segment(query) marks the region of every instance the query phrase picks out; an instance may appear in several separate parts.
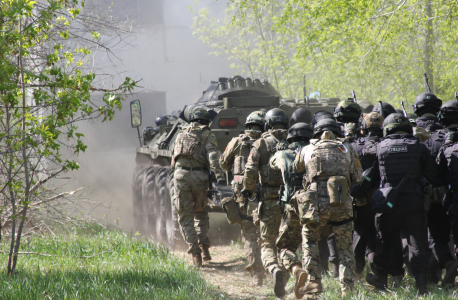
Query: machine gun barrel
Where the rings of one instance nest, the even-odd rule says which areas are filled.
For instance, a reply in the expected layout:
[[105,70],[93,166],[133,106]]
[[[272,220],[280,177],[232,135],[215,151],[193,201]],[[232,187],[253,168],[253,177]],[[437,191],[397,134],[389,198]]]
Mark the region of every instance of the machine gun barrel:
[[380,114],[384,119],[385,117],[383,110],[382,101],[379,101],[379,108]]
[[426,73],[424,73],[424,79],[427,92],[431,93],[431,90],[429,84],[429,80]]
[[458,101],[458,94],[456,91],[454,94],[456,100]]
[[357,103],[355,91],[353,90],[352,91],[353,102],[356,103]]
[[404,103],[405,102],[401,101],[402,108],[404,116],[407,118],[408,118],[408,116],[405,108]]

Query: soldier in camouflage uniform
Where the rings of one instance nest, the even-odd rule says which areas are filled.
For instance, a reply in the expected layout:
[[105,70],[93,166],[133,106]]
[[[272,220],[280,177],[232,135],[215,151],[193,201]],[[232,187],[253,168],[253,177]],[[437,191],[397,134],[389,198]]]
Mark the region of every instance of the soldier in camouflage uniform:
[[174,204],[179,217],[180,228],[185,241],[189,246],[188,253],[192,254],[194,265],[199,269],[202,264],[202,251],[204,261],[208,261],[212,259],[209,252],[210,242],[208,237],[209,219],[208,212],[204,211],[208,201],[206,194],[209,184],[209,168],[215,173],[218,183],[221,184],[225,181],[225,173],[220,169],[218,160],[221,154],[218,148],[216,138],[208,126],[211,120],[209,112],[205,109],[201,107],[195,107],[190,116],[190,124],[182,129],[176,140],[172,156],[172,168],[174,168],[174,185],[177,191],[177,195],[174,200]]
[[307,279],[307,273],[302,269],[302,265],[296,256],[296,252],[302,241],[301,231],[302,227],[297,213],[298,209],[297,204],[297,195],[301,195],[302,185],[303,173],[293,173],[291,167],[296,155],[303,147],[308,145],[313,135],[313,131],[310,125],[303,123],[296,123],[289,129],[287,139],[290,144],[287,150],[281,151],[277,151],[270,161],[270,166],[272,170],[281,170],[284,184],[280,198],[284,207],[284,211],[279,234],[277,241],[277,246],[279,254],[279,258],[284,267],[295,276],[295,285],[294,290],[296,298],[300,298],[299,289],[303,287]]
[[349,195],[349,186],[360,184],[362,169],[357,154],[349,143],[342,139],[336,138],[342,136],[339,124],[335,120],[326,119],[318,122],[314,129],[314,137],[319,139],[312,140],[309,146],[304,147],[293,163],[293,170],[298,173],[305,171],[304,180],[306,191],[298,200],[299,216],[302,224],[303,254],[303,265],[309,276],[308,284],[298,291],[306,296],[313,296],[322,291],[321,275],[319,269],[319,251],[317,245],[320,238],[321,231],[327,224],[331,223],[339,253],[340,267],[340,280],[343,297],[353,286],[355,279],[355,261],[352,249],[352,220],[353,214],[352,201]]
[[283,297],[286,292],[284,286],[284,272],[278,264],[277,255],[276,241],[279,231],[282,207],[279,200],[279,193],[283,180],[280,171],[271,170],[269,166],[269,159],[274,155],[277,150],[283,150],[287,148],[287,130],[289,122],[287,114],[281,109],[276,108],[269,110],[266,114],[266,127],[268,130],[254,143],[246,165],[244,178],[242,195],[246,198],[251,198],[259,177],[261,186],[260,197],[260,203],[258,209],[262,244],[261,247],[261,256],[264,267],[268,272],[272,274],[274,282],[274,290],[277,297]]
[[234,176],[232,187],[236,201],[239,205],[239,211],[242,219],[240,224],[243,237],[245,241],[245,254],[248,260],[248,264],[245,268],[256,280],[256,284],[260,287],[263,283],[264,269],[262,265],[260,249],[258,243],[258,235],[257,228],[253,221],[251,209],[257,201],[247,201],[241,194],[243,187],[243,182],[245,167],[251,148],[254,142],[261,137],[264,128],[265,116],[265,112],[259,111],[255,111],[248,116],[245,124],[246,128],[245,133],[233,138],[226,148],[219,161],[222,169],[226,171],[232,171]]

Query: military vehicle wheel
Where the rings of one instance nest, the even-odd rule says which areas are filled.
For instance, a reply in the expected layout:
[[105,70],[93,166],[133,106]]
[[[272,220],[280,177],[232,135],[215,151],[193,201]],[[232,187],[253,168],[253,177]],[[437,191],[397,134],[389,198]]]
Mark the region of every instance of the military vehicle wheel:
[[178,215],[175,208],[173,201],[175,198],[176,193],[173,180],[174,173],[172,169],[169,169],[167,180],[166,184],[167,184],[166,192],[164,195],[164,199],[163,203],[165,204],[164,209],[166,224],[166,229],[167,241],[170,246],[175,249],[179,248],[186,249],[186,245],[182,237],[180,230],[178,219]]
[[140,164],[135,167],[133,174],[132,183],[132,199],[134,226],[134,230],[139,232],[143,231],[143,212],[142,189],[142,185],[144,173],[146,166],[142,164]]
[[158,170],[157,175],[155,181],[155,189],[157,197],[154,205],[157,213],[155,217],[155,224],[156,236],[158,240],[163,242],[167,242],[166,227],[165,209],[166,203],[164,203],[165,195],[168,191],[166,185],[169,168],[162,167]]
[[155,228],[156,225],[155,220],[156,213],[155,208],[155,204],[158,200],[156,192],[156,187],[155,182],[157,173],[159,169],[155,166],[149,166],[145,171],[143,182],[143,202],[142,200],[143,217],[142,221],[143,223],[143,230],[142,234],[146,235],[149,234],[153,234],[153,237],[156,233]]

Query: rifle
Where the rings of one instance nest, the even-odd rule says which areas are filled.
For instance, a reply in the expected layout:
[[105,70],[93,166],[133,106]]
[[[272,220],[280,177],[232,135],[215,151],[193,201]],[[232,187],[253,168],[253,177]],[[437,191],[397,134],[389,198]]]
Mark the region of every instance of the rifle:
[[424,73],[424,79],[426,87],[427,92],[430,93],[431,93],[431,90],[429,84],[428,78],[426,73]]
[[379,101],[379,109],[380,115],[384,118],[385,118],[383,110],[382,101]]
[[456,91],[454,94],[456,100],[458,101],[458,94]]
[[306,105],[306,107],[309,107],[309,100],[306,94],[306,76],[304,73],[303,80],[303,92],[304,102]]
[[408,118],[408,116],[405,108],[404,103],[405,102],[401,101],[402,108],[404,116],[407,118]]
[[352,94],[353,102],[356,103],[357,103],[356,96],[354,90],[352,90]]

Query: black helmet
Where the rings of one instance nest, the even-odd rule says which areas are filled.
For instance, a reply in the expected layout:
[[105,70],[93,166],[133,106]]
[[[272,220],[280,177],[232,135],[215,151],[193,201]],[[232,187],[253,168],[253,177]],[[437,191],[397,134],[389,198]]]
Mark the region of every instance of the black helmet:
[[424,93],[419,94],[415,99],[413,107],[414,113],[418,116],[420,116],[426,113],[430,113],[435,114],[440,110],[442,104],[442,100],[438,99],[437,96],[432,93],[426,92],[422,92]]
[[413,134],[412,127],[408,118],[404,117],[402,114],[396,113],[392,113],[394,114],[390,114],[387,118],[386,117],[383,123],[383,135],[386,136],[394,132],[399,131],[404,131],[410,134]]
[[337,121],[345,123],[350,123],[348,122],[357,123],[361,115],[362,110],[360,106],[355,102],[354,102],[353,98],[349,98],[349,99],[339,102],[335,108],[334,109],[334,117]]
[[290,120],[290,124],[291,126],[297,123],[301,122],[309,124],[310,123],[312,119],[312,116],[311,111],[304,107],[299,107],[301,108],[296,109],[293,113]]
[[211,119],[210,114],[207,109],[199,106],[193,109],[189,116],[189,121],[192,122],[198,122],[202,124],[207,124],[211,122]]
[[340,125],[333,119],[323,119],[319,121],[318,121],[314,127],[314,130],[313,135],[315,136],[318,134],[320,134],[325,131],[332,131],[336,136],[341,137],[342,137],[342,133]]
[[313,129],[317,123],[321,120],[326,119],[334,119],[333,114],[327,111],[322,110],[324,111],[319,111],[314,114],[312,118],[312,122],[311,123]]
[[[377,105],[376,104],[372,110],[373,112],[377,112],[380,114],[386,119],[390,114],[395,113],[396,113],[396,111],[393,106],[388,103],[380,101]],[[382,111],[380,111],[380,102],[382,106]]]
[[313,131],[312,127],[308,124],[301,122],[299,122],[290,127],[287,138],[288,142],[291,142],[292,137],[293,138],[300,138],[308,140],[312,138],[313,136]]
[[445,103],[440,109],[438,114],[438,118],[439,122],[446,126],[448,126],[454,124],[458,124],[458,102],[457,100],[453,100]]
[[165,125],[167,125],[168,117],[164,116],[157,116],[155,120],[155,122],[156,126]]
[[286,130],[288,128],[289,120],[289,118],[285,111],[281,109],[277,108],[273,108],[266,113],[265,120],[265,127],[266,131],[271,128],[272,128],[273,125],[284,125]]

